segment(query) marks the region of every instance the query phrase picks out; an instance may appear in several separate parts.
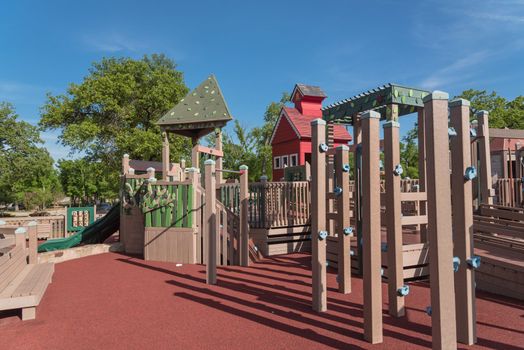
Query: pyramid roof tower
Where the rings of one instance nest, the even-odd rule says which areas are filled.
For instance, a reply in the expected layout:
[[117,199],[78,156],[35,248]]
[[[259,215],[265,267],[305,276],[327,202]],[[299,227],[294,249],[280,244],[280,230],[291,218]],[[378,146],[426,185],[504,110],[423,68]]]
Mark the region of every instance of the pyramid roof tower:
[[225,101],[215,76],[211,75],[203,82],[163,116],[160,119],[157,123],[163,131],[170,132],[193,138],[199,138],[204,136],[218,128],[225,126],[227,122],[233,119]]

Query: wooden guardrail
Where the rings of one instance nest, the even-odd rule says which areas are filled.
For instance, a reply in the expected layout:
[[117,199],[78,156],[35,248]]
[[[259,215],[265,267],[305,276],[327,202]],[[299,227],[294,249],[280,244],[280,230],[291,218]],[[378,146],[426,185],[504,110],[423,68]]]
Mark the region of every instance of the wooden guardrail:
[[495,203],[499,205],[510,207],[517,207],[524,208],[524,192],[523,179],[517,178],[499,178],[495,185]]

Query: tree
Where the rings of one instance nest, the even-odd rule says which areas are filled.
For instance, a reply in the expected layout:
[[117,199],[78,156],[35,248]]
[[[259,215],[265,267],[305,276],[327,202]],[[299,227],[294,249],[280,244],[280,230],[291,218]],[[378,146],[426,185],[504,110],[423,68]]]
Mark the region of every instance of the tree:
[[255,140],[255,148],[257,155],[257,164],[259,165],[260,171],[259,176],[264,175],[268,176],[270,180],[272,176],[272,147],[270,143],[274,127],[280,115],[281,110],[290,99],[290,95],[288,93],[284,92],[279,102],[271,102],[266,108],[264,115],[264,122],[263,126],[253,128],[251,133]]
[[[46,102],[41,110],[40,126],[45,130],[62,130],[59,139],[62,144],[71,148],[73,153],[85,155],[86,160],[98,163],[106,169],[100,174],[107,181],[114,179],[119,170],[122,156],[127,153],[133,159],[152,160],[161,161],[162,138],[160,130],[156,123],[160,117],[177,103],[187,94],[188,90],[184,82],[182,73],[176,69],[175,62],[163,55],[154,54],[138,60],[127,58],[105,58],[93,64],[88,74],[80,84],[71,83],[65,94],[54,96],[49,94]],[[171,136],[171,153],[175,161],[190,154],[190,139]],[[114,190],[119,186],[117,181],[111,184]]]
[[419,175],[418,162],[418,127],[416,123],[415,126],[402,138],[402,142],[400,144],[400,156],[401,164],[406,168],[402,176],[404,177],[408,177],[412,179],[418,179]]
[[509,101],[505,98],[500,96],[494,91],[488,94],[485,90],[476,90],[470,89],[462,92],[458,97],[466,99],[471,102],[471,112],[473,117],[474,113],[480,110],[487,110],[490,114],[489,123],[492,128],[524,129],[524,96],[517,96],[513,101]]
[[53,166],[53,160],[45,148],[41,147],[43,142],[40,138],[38,128],[24,121],[20,121],[12,105],[7,103],[0,103],[0,202],[9,203],[14,202],[16,207],[23,202],[29,210],[37,206],[44,208],[55,200],[60,191],[57,173]]

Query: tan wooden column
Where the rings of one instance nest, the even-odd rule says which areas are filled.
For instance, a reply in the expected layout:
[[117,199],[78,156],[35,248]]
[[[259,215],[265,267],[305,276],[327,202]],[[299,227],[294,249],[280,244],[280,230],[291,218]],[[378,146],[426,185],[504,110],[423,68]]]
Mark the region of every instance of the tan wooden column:
[[[353,128],[353,138],[354,172],[353,170],[354,178],[354,191],[353,195],[354,201],[354,209],[353,213],[355,226],[355,235],[357,238],[357,243],[361,240],[361,190],[360,192],[361,184],[361,176],[358,164],[358,146],[361,145],[362,140],[361,123],[360,118],[360,114],[356,114],[352,116]],[[360,249],[358,249],[358,265],[359,273],[362,274],[362,253]],[[357,246],[360,247],[360,242]]]
[[162,135],[163,139],[162,148],[162,175],[164,180],[167,181],[169,180],[168,172],[169,172],[171,168],[170,159],[170,153],[168,136],[166,132],[163,132]]
[[129,154],[124,154],[122,160],[122,170],[124,175],[128,174],[129,172],[130,167],[129,160]]
[[453,249],[451,215],[451,194],[449,169],[448,122],[448,101],[449,95],[444,92],[436,91],[424,97],[426,137],[427,187],[428,213],[428,236],[430,244],[429,262],[430,270],[430,283],[432,318],[432,329],[433,349],[456,349],[456,326],[453,260]]
[[473,241],[473,231],[472,182],[464,179],[466,169],[471,166],[471,155],[469,117],[470,102],[463,99],[457,99],[450,102],[450,117],[451,125],[458,135],[451,138],[452,172],[452,205],[453,215],[452,219],[453,231],[454,255],[460,259],[459,269],[455,274],[455,296],[457,323],[457,340],[461,343],[469,345],[476,343],[475,279],[474,270],[468,268],[466,261],[471,258],[474,252]]
[[204,219],[206,223],[206,231],[207,241],[206,248],[207,252],[206,275],[206,284],[216,284],[217,280],[217,258],[218,254],[217,251],[218,247],[217,242],[216,219],[216,189],[215,166],[215,160],[209,159],[204,162],[205,168],[205,202]]
[[241,173],[240,178],[240,245],[240,260],[241,266],[249,267],[249,235],[248,212],[249,201],[248,174],[248,165],[241,165],[239,169]]
[[37,248],[38,250],[37,235],[37,225],[38,225],[36,221],[32,221],[28,223],[28,263],[31,264],[37,264],[38,262],[38,255]]
[[326,249],[326,238],[320,232],[326,232],[326,153],[320,150],[320,145],[325,144],[326,130],[326,122],[321,119],[316,119],[311,122],[312,134],[311,197],[311,230],[312,252],[312,309],[318,312],[323,312],[327,310],[327,292]]
[[380,175],[380,155],[379,131],[380,113],[373,111],[369,111],[361,115],[362,137],[362,216],[363,274],[364,296],[364,339],[373,344],[381,343],[383,339],[382,300],[381,273],[381,234]]
[[405,315],[405,309],[404,296],[399,295],[399,290],[404,286],[403,267],[403,250],[401,213],[401,175],[395,173],[395,167],[400,164],[400,139],[399,134],[400,124],[397,122],[398,118],[398,105],[392,105],[388,108],[391,112],[388,122],[384,123],[384,160],[386,197],[385,201],[386,211],[388,277],[388,287],[389,315],[396,317],[401,317]]
[[[333,192],[335,184],[334,161],[334,155],[328,153],[326,161],[327,162],[326,187],[326,193]],[[327,124],[327,138],[326,143],[331,150],[334,146],[334,125],[332,121]],[[328,234],[334,237],[336,224],[335,220],[326,217]],[[330,195],[327,199],[327,213],[335,213],[335,201]]]
[[[215,131],[215,150],[220,151],[222,151],[223,147],[222,146],[222,133],[221,129],[217,128]],[[222,171],[217,171],[216,174],[216,180],[217,186],[220,186],[223,182],[223,175]],[[223,160],[221,156],[216,156],[216,165],[217,169],[223,169]]]
[[[419,188],[419,192],[426,192],[426,159],[425,136],[425,129],[424,112],[424,108],[420,107],[417,109],[418,145],[418,154]],[[419,224],[419,230],[420,238],[421,242],[427,242],[427,224]],[[419,201],[418,203],[419,211],[418,215],[426,215],[427,202]]]
[[192,163],[192,167],[196,168],[200,168],[199,155],[198,149],[197,147],[199,143],[199,141],[198,137],[193,137],[192,140],[192,160],[191,158]]
[[199,169],[191,167],[187,169],[188,178],[191,182],[192,188],[192,202],[194,207],[191,210],[191,217],[192,227],[194,231],[193,234],[193,249],[192,247],[193,255],[193,264],[199,263],[201,254],[202,254],[200,246],[198,230],[203,228],[199,227],[199,223],[197,219],[197,215],[198,209],[196,208],[197,202],[197,187],[199,183]]
[[491,155],[490,152],[489,126],[488,117],[489,113],[486,111],[480,111],[475,114],[478,122],[478,128],[477,132],[479,148],[480,167],[479,171],[480,183],[480,195],[481,199],[480,202],[484,204],[493,204],[492,191]]
[[349,185],[349,147],[342,145],[336,148],[335,160],[337,185],[342,191],[340,195],[337,199],[337,215],[338,253],[338,280],[339,292],[346,294],[351,293],[351,257],[350,253],[351,247],[351,239],[353,232],[350,221],[350,203],[351,195]]

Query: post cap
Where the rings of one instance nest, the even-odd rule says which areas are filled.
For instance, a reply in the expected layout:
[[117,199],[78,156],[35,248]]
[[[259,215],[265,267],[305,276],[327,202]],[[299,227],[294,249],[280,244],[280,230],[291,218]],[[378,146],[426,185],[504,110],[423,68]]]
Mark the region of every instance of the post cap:
[[27,229],[23,227],[20,227],[16,229],[14,233],[17,234],[25,234],[27,231]]
[[135,169],[134,168],[130,168],[129,167],[128,172],[130,175],[134,175],[135,173]]
[[154,172],[155,170],[155,168],[153,167],[149,167],[145,170],[148,172]]
[[33,221],[35,220],[31,221],[26,225],[29,227],[37,226],[37,221]]
[[214,165],[216,164],[215,160],[211,159],[207,159],[204,163],[204,165]]
[[390,120],[392,121],[388,121],[383,124],[383,128],[389,128],[394,127],[398,128],[400,127],[400,123],[396,121]]
[[127,153],[122,156],[125,158],[129,158],[129,153],[128,155]]
[[7,223],[5,221],[1,220],[0,221],[0,225],[4,225]]
[[380,119],[380,113],[377,112],[372,110],[369,110],[361,114],[360,118],[361,120],[370,119]]
[[310,124],[313,126],[316,125],[326,125],[326,121],[322,119],[318,118],[313,120],[312,120]]
[[465,99],[460,98],[456,98],[449,102],[449,106],[451,107],[462,106],[470,106],[470,101]]
[[340,145],[335,148],[335,149],[339,150],[339,149],[343,151],[349,151],[349,147],[346,145]]
[[477,117],[487,117],[489,116],[489,112],[485,110],[481,110],[475,113],[476,118]]
[[239,168],[239,170],[243,170],[244,171],[249,169],[247,165],[240,165]]
[[431,93],[427,95],[423,98],[423,102],[425,103],[434,100],[448,100],[449,98],[449,94],[445,92],[437,90],[436,90]]
[[260,178],[261,181],[267,181],[268,180],[268,176],[264,175],[263,174]]
[[199,173],[200,171],[200,169],[198,168],[192,167],[188,167],[190,168],[185,168],[185,170],[183,171],[190,173]]

